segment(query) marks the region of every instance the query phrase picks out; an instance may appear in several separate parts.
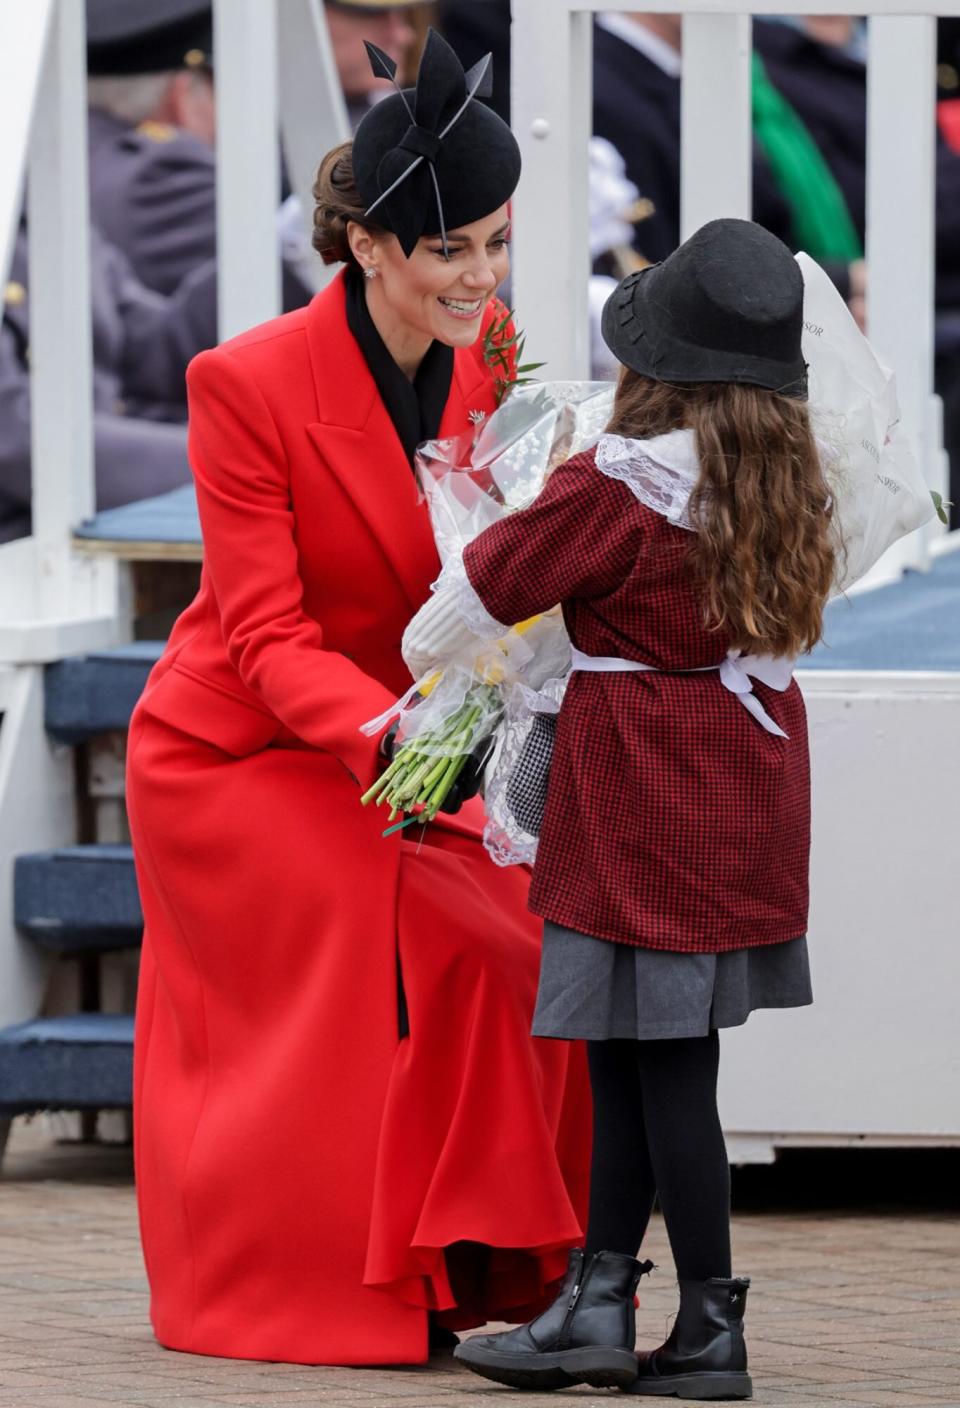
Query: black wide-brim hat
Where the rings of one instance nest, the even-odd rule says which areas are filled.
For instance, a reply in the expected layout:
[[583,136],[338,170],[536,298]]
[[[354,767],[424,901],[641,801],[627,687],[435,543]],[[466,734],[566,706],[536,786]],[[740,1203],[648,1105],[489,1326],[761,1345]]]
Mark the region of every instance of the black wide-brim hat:
[[682,385],[709,382],[741,383],[758,386],[803,400],[807,394],[807,369],[800,349],[803,326],[803,276],[785,243],[753,222],[727,218],[708,222],[661,263],[629,275],[616,288],[603,309],[602,336],[616,358],[633,371],[658,381]]
[[492,59],[489,55],[466,73],[452,48],[433,30],[429,31],[415,89],[400,89],[396,83],[396,63],[369,42],[367,46],[374,72],[392,81],[396,91],[373,106],[360,123],[353,140],[353,167],[356,184],[370,222],[396,235],[408,258],[422,236],[440,236],[486,217],[506,203],[514,193],[520,177],[521,161],[518,143],[507,124],[480,100],[492,91]]

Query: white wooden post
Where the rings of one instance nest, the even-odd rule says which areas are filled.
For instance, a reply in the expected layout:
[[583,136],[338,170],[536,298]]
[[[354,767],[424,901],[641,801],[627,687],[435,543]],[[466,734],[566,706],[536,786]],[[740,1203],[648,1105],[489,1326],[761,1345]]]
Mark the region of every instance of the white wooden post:
[[225,339],[280,312],[280,270],[276,216],[279,198],[276,0],[214,0],[214,48],[216,56],[218,294],[220,338]]
[[722,217],[752,218],[752,163],[750,58],[751,48],[751,20],[749,14],[683,14],[683,69],[681,99],[681,239],[686,239],[709,220]]
[[19,937],[13,923],[13,858],[22,852],[71,843],[74,837],[74,769],[71,749],[53,744],[43,727],[43,668],[39,665],[12,667],[0,664],[0,919],[0,1026],[31,1018],[39,1011],[49,963],[42,953]]
[[[351,136],[347,110],[332,51],[324,7],[320,0],[278,0],[280,119],[289,178],[300,200],[308,248],[313,226],[313,185],[320,161],[327,151]],[[318,255],[307,266],[315,289],[322,286],[337,273],[337,266],[324,266]]]
[[[22,619],[69,623],[100,618],[96,630],[101,639],[113,629],[103,618],[115,613],[116,566],[81,559],[72,552],[71,529],[95,509],[92,415],[92,332],[90,284],[84,17],[82,7],[60,0],[54,9],[39,85],[29,158],[28,225],[30,276],[32,443],[32,502],[35,567],[33,601],[25,599],[18,613]],[[19,658],[37,658],[26,634]]]
[[0,662],[35,661],[56,658],[69,650],[110,644],[120,630],[117,565],[78,559],[71,549],[73,524],[93,510],[95,496],[91,412],[91,332],[89,270],[84,12],[69,0],[42,0],[4,16],[4,43],[0,50],[0,120],[6,138],[0,147],[0,239],[5,261],[20,218],[24,168],[29,162],[28,223],[30,293],[33,537],[0,546]]
[[5,283],[14,240],[20,217],[23,182],[23,157],[28,144],[42,59],[47,43],[55,0],[35,0],[30,5],[7,6],[3,15],[3,41],[0,45],[0,130],[4,137],[0,144],[0,284]]
[[592,88],[592,16],[548,0],[515,0],[513,9],[512,80],[513,124],[523,155],[523,178],[516,198],[513,247],[518,323],[530,332],[527,349],[532,359],[548,362],[543,375],[552,378],[577,378],[589,376],[589,335],[587,289],[589,263],[587,180]]
[[[930,437],[939,422],[930,407],[933,370],[934,266],[935,20],[927,15],[872,15],[869,24],[867,220],[868,334],[879,352],[896,370],[905,429],[917,444],[932,487],[946,494],[939,446]],[[928,534],[922,531],[895,545],[879,565],[878,580],[895,578],[904,567],[925,565]]]

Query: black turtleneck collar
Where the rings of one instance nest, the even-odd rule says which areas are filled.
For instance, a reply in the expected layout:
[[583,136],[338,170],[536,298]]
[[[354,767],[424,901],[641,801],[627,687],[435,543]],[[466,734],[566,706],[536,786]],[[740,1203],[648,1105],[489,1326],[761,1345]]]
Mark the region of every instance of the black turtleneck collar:
[[346,315],[348,325],[364,356],[409,462],[413,465],[417,445],[436,438],[449,394],[454,364],[454,349],[436,340],[432,343],[411,382],[389,353],[374,323],[367,306],[363,275],[351,268],[346,277]]

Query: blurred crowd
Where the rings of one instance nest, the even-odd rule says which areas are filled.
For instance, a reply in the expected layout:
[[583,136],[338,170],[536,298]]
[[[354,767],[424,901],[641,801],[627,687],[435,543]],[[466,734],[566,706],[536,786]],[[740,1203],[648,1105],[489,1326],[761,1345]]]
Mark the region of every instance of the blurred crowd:
[[[87,15],[95,452],[98,509],[164,493],[187,482],[184,370],[190,357],[216,341],[215,66],[210,5],[199,0],[86,0]],[[866,124],[866,24],[856,16],[756,19],[753,57],[754,219],[824,264],[862,323],[870,290],[864,255]],[[601,14],[595,19],[593,137],[590,156],[591,308],[598,310],[616,278],[664,257],[679,244],[681,19],[677,16],[633,11]],[[386,86],[372,75],[362,41],[370,38],[412,73],[429,23],[439,27],[468,65],[491,50],[495,59],[494,107],[509,120],[510,0],[396,0],[324,0],[335,62],[354,126]],[[936,385],[943,398],[955,500],[960,491],[960,18],[939,22],[936,183]],[[29,295],[27,210],[23,216],[5,286],[0,341],[0,542],[25,534],[30,528]],[[300,258],[279,241],[290,212],[288,198],[277,228],[285,309],[297,307],[312,296]],[[594,372],[612,373],[597,338]]]

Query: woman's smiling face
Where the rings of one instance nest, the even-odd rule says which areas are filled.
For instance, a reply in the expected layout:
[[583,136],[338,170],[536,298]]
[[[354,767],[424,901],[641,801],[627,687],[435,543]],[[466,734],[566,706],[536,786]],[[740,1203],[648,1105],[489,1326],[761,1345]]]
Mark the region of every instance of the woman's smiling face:
[[395,340],[429,343],[435,339],[454,347],[471,346],[478,338],[486,304],[509,273],[510,214],[506,204],[487,217],[447,233],[448,259],[439,236],[421,238],[408,260],[394,235],[373,236],[353,225],[351,243],[358,261],[366,268],[375,267],[378,277],[367,284],[367,305],[388,346]]

